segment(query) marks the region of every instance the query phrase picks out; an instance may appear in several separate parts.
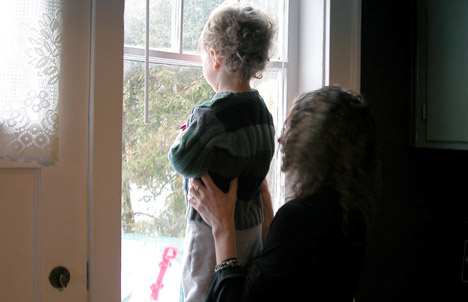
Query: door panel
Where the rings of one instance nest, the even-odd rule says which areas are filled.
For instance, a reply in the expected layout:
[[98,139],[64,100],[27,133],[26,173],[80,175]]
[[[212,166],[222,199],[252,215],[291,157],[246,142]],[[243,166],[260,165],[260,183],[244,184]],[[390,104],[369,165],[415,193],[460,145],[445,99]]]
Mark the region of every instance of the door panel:
[[[38,225],[39,221],[39,214],[37,210],[39,205],[40,197],[40,193],[37,189],[39,184],[40,178],[39,169],[0,169],[0,242],[2,242],[2,247],[0,250],[0,265],[1,269],[0,278],[0,282],[2,289],[0,292],[0,301],[32,301],[33,294],[37,289],[37,271],[35,271],[35,265],[41,260],[36,256],[38,246],[34,244],[38,239],[39,234],[34,232]],[[17,261],[11,263],[12,258]]]

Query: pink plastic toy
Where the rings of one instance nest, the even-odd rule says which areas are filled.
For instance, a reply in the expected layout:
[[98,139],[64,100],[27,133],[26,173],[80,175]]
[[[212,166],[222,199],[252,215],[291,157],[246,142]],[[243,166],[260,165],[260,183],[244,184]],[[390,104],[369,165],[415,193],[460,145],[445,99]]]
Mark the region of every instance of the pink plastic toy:
[[162,260],[159,265],[160,269],[157,279],[156,283],[153,283],[151,286],[152,293],[151,294],[151,299],[155,301],[159,301],[158,300],[159,291],[164,287],[163,280],[165,274],[168,267],[170,267],[171,263],[170,259],[175,259],[177,255],[178,249],[179,248],[173,247],[166,247],[163,254]]

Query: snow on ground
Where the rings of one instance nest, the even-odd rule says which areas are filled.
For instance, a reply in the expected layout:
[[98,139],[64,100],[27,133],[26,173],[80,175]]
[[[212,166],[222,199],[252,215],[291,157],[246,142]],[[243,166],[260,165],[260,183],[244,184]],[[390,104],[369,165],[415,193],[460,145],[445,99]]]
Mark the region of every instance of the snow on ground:
[[159,290],[158,301],[167,302],[183,301],[181,285],[182,264],[183,242],[183,238],[156,237],[131,234],[122,234],[122,257],[121,280],[122,284],[121,295],[121,302],[150,302],[155,300],[151,298],[152,294],[152,285],[157,283],[159,272],[160,274],[160,263],[163,262],[163,255],[166,248],[172,248],[171,251],[178,250],[175,259],[169,259],[170,264],[166,270],[162,280],[163,287]]

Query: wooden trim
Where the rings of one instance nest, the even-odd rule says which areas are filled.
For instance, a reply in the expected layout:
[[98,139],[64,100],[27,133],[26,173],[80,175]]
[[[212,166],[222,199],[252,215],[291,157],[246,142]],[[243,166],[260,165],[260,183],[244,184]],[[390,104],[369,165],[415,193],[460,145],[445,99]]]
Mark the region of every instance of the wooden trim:
[[90,77],[90,123],[89,176],[89,273],[89,301],[120,301],[120,283],[121,207],[121,162],[122,116],[123,66],[123,30],[124,0],[92,0],[91,72]]
[[361,0],[330,0],[330,43],[329,62],[330,66],[329,75],[329,84],[338,84],[344,87],[352,90],[356,92],[360,92],[360,68],[361,38]]

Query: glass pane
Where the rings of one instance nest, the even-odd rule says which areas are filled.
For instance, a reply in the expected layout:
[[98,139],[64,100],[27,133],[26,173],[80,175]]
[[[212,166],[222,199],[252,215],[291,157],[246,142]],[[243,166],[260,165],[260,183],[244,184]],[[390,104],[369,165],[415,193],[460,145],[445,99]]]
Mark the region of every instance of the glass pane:
[[255,8],[258,8],[267,13],[276,25],[277,27],[277,33],[273,45],[272,44],[271,60],[278,60],[282,59],[282,52],[280,47],[283,47],[281,38],[283,30],[283,18],[284,0],[241,0],[242,3],[247,3],[251,5]]
[[[177,31],[176,24],[177,16],[175,15],[177,2],[174,0],[170,1],[164,0],[150,0],[150,48],[169,51],[173,51],[177,50]],[[125,9],[124,20],[125,24],[124,31],[124,45],[131,46],[144,48],[146,36],[146,0],[125,0]]]
[[183,53],[198,53],[198,42],[199,38],[204,26],[207,21],[212,10],[225,0],[210,0],[206,1],[192,0],[184,0],[183,29]]
[[[223,0],[213,0],[201,2],[196,0],[184,0],[183,51],[183,53],[198,53],[198,40],[204,25],[208,19],[211,11],[225,1]],[[269,15],[272,20],[277,24],[277,33],[272,48],[272,60],[279,60],[282,56],[279,50],[280,40],[279,38],[282,37],[283,25],[283,0],[243,0],[253,6],[262,10]]]
[[140,47],[144,48],[145,44],[145,12],[146,0],[126,0],[125,2],[124,25],[125,23],[124,32],[124,44],[127,46],[131,46]]
[[177,19],[180,18],[176,15],[177,11],[177,0],[150,0],[150,48],[169,51],[178,51],[177,30]]
[[[282,84],[283,70],[268,70],[263,73],[262,79],[255,79],[251,82],[251,86],[259,91],[273,117],[275,128],[275,137],[278,137],[280,133],[283,121],[282,98],[283,93]],[[267,180],[272,197],[273,207],[275,212],[282,203],[280,199],[281,196],[280,191],[281,187],[280,174],[280,163],[281,159],[279,153],[279,147],[276,143],[275,153],[267,176]]]
[[182,298],[180,283],[182,266],[183,240],[185,229],[185,204],[182,178],[174,172],[167,158],[169,148],[178,133],[180,126],[184,124],[193,106],[210,98],[214,92],[205,81],[200,68],[170,66],[150,64],[150,91],[149,124],[144,124],[144,103],[143,99],[144,75],[144,64],[140,62],[125,61],[124,71],[122,175],[122,301],[155,301],[156,295],[160,301],[178,301]]

